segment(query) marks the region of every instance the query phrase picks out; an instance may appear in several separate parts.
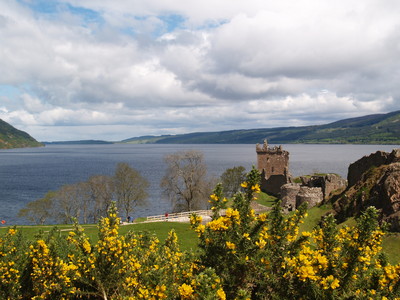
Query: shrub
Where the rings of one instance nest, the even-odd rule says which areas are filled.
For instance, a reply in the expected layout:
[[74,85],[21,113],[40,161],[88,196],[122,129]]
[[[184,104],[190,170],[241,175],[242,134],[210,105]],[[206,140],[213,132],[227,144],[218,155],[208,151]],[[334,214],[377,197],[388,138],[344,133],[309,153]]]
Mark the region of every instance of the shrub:
[[279,202],[275,204],[268,213],[256,215],[250,205],[259,193],[260,174],[253,167],[242,184],[243,191],[234,195],[232,207],[223,210],[227,203],[222,194],[222,186],[218,184],[210,198],[213,213],[211,222],[203,224],[200,216],[192,215],[191,223],[199,238],[199,252],[183,252],[179,249],[177,234],[172,230],[165,242],[160,242],[155,236],[141,232],[131,232],[121,236],[118,231],[120,222],[114,202],[110,208],[107,216],[99,221],[99,240],[92,244],[79,224],[66,236],[55,228],[47,235],[41,234],[30,244],[19,234],[16,228],[10,228],[0,239],[0,299],[214,299],[393,299],[400,296],[400,265],[390,265],[381,253],[381,243],[384,231],[377,221],[377,210],[369,207],[357,220],[357,226],[338,228],[332,215],[328,216],[311,232],[299,232],[299,226],[307,215],[306,207],[302,206],[290,215],[283,215]]
[[191,224],[199,235],[200,263],[215,270],[220,277],[228,299],[337,299],[392,298],[400,296],[399,287],[399,276],[400,266],[389,266],[381,252],[381,242],[384,232],[377,222],[377,212],[375,208],[368,208],[358,220],[356,227],[345,227],[339,230],[332,215],[327,216],[315,230],[299,234],[299,225],[307,214],[306,207],[302,206],[290,216],[283,216],[280,206],[277,202],[269,213],[256,216],[249,205],[259,191],[259,172],[253,168],[242,185],[244,192],[235,194],[233,207],[227,209],[225,215],[220,215],[222,196],[218,187],[210,198],[214,211],[211,222],[205,225],[201,224],[201,218],[193,214]]

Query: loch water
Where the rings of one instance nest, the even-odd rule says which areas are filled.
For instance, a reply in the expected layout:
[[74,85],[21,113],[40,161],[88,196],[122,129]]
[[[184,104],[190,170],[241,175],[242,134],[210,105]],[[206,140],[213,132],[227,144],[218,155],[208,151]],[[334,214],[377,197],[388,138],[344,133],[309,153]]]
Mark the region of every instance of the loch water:
[[[165,155],[184,150],[197,150],[203,152],[209,175],[219,177],[226,169],[236,166],[244,166],[248,171],[256,162],[255,144],[236,144],[232,145],[222,144],[176,145],[167,145],[145,144],[141,145],[127,144],[110,144],[108,145],[50,145],[40,148],[31,148],[0,150],[0,220],[6,220],[6,225],[28,225],[28,221],[17,217],[18,211],[30,201],[41,198],[50,190],[57,190],[63,185],[86,181],[91,175],[113,175],[117,163],[125,161],[150,181],[149,198],[149,204],[145,207],[138,207],[132,216],[134,218],[151,215],[163,214],[171,211],[171,204],[161,196],[160,181],[165,174],[166,165],[163,160]],[[326,173],[336,173],[346,178],[349,164],[364,156],[380,150],[389,152],[400,146],[386,145],[327,145],[287,144],[282,147],[290,153],[289,168],[291,175],[296,176],[317,172]]]

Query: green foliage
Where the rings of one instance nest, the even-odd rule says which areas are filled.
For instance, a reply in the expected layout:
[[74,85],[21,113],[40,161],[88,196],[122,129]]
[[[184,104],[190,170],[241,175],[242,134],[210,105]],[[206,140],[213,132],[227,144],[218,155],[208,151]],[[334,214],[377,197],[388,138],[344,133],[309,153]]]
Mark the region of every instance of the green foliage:
[[[225,215],[220,215],[216,210],[211,221],[204,226],[198,216],[193,215],[191,221],[193,227],[199,236],[200,257],[201,263],[214,269],[221,279],[226,293],[229,299],[350,299],[363,299],[369,297],[399,297],[400,266],[390,266],[381,251],[381,244],[383,233],[377,222],[377,210],[369,207],[358,220],[355,227],[337,228],[333,215],[329,215],[310,232],[304,231],[299,236],[299,228],[307,214],[304,205],[288,217],[283,215],[278,201],[269,213],[255,216],[248,204],[254,197],[254,193],[258,190],[256,170],[252,170],[243,186],[245,191],[234,196],[234,206],[226,210]],[[211,201],[217,202],[218,192],[211,195]]]
[[226,169],[222,175],[221,176],[221,184],[222,182],[224,196],[228,198],[232,197],[234,194],[240,190],[240,186],[241,184],[245,179],[246,174],[245,173],[245,168],[242,166],[234,166],[236,167]]
[[0,119],[0,149],[20,148],[27,147],[39,147],[44,145],[38,142],[28,134],[25,132],[17,129]]

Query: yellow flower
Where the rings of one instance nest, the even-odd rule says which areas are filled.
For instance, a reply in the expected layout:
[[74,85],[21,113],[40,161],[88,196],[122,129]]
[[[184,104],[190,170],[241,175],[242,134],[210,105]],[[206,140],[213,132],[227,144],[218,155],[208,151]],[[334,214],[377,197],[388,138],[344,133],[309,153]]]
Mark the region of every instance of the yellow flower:
[[211,197],[210,198],[215,201],[218,201],[219,199],[217,195],[213,194],[209,196]]
[[239,220],[240,214],[238,210],[230,208],[229,207],[226,211],[226,217],[235,219]]
[[261,192],[259,184],[255,184],[257,185],[251,187],[252,190],[256,193],[260,193]]
[[178,288],[179,290],[179,292],[183,299],[187,299],[191,297],[194,291],[191,285],[188,285],[184,283]]
[[220,300],[226,300],[226,295],[222,288],[220,288],[219,290],[218,288],[217,295],[218,296]]
[[334,289],[340,286],[339,281],[339,280],[332,275],[327,276],[329,277],[324,278],[321,280],[321,284],[323,287],[323,289]]
[[11,235],[15,235],[17,231],[15,229],[11,228],[8,230],[8,234]]
[[376,293],[377,292],[373,289],[371,289],[370,292],[372,295],[375,295]]
[[232,250],[236,249],[236,245],[234,243],[227,241],[226,244],[227,248]]
[[241,182],[241,187],[246,188],[248,187],[248,183],[247,182],[243,182],[242,184]]
[[263,213],[258,216],[258,220],[262,222],[265,222],[267,218],[267,214]]

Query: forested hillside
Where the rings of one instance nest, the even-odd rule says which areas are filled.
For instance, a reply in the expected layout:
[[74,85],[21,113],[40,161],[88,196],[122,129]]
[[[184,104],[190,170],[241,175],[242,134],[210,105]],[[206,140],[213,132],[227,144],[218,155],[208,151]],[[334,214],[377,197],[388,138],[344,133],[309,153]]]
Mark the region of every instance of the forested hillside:
[[38,142],[27,133],[23,131],[17,129],[12,126],[6,122],[0,119],[0,149],[20,148],[27,147],[36,147],[43,146],[43,144]]
[[125,140],[122,142],[135,143],[141,143],[194,144],[198,143],[249,144],[259,143],[266,139],[271,143],[333,143],[372,144],[400,144],[400,110],[385,114],[378,114],[342,120],[323,125],[306,126],[298,127],[287,127],[254,129],[225,131],[217,132],[203,132],[175,135],[138,137]]

